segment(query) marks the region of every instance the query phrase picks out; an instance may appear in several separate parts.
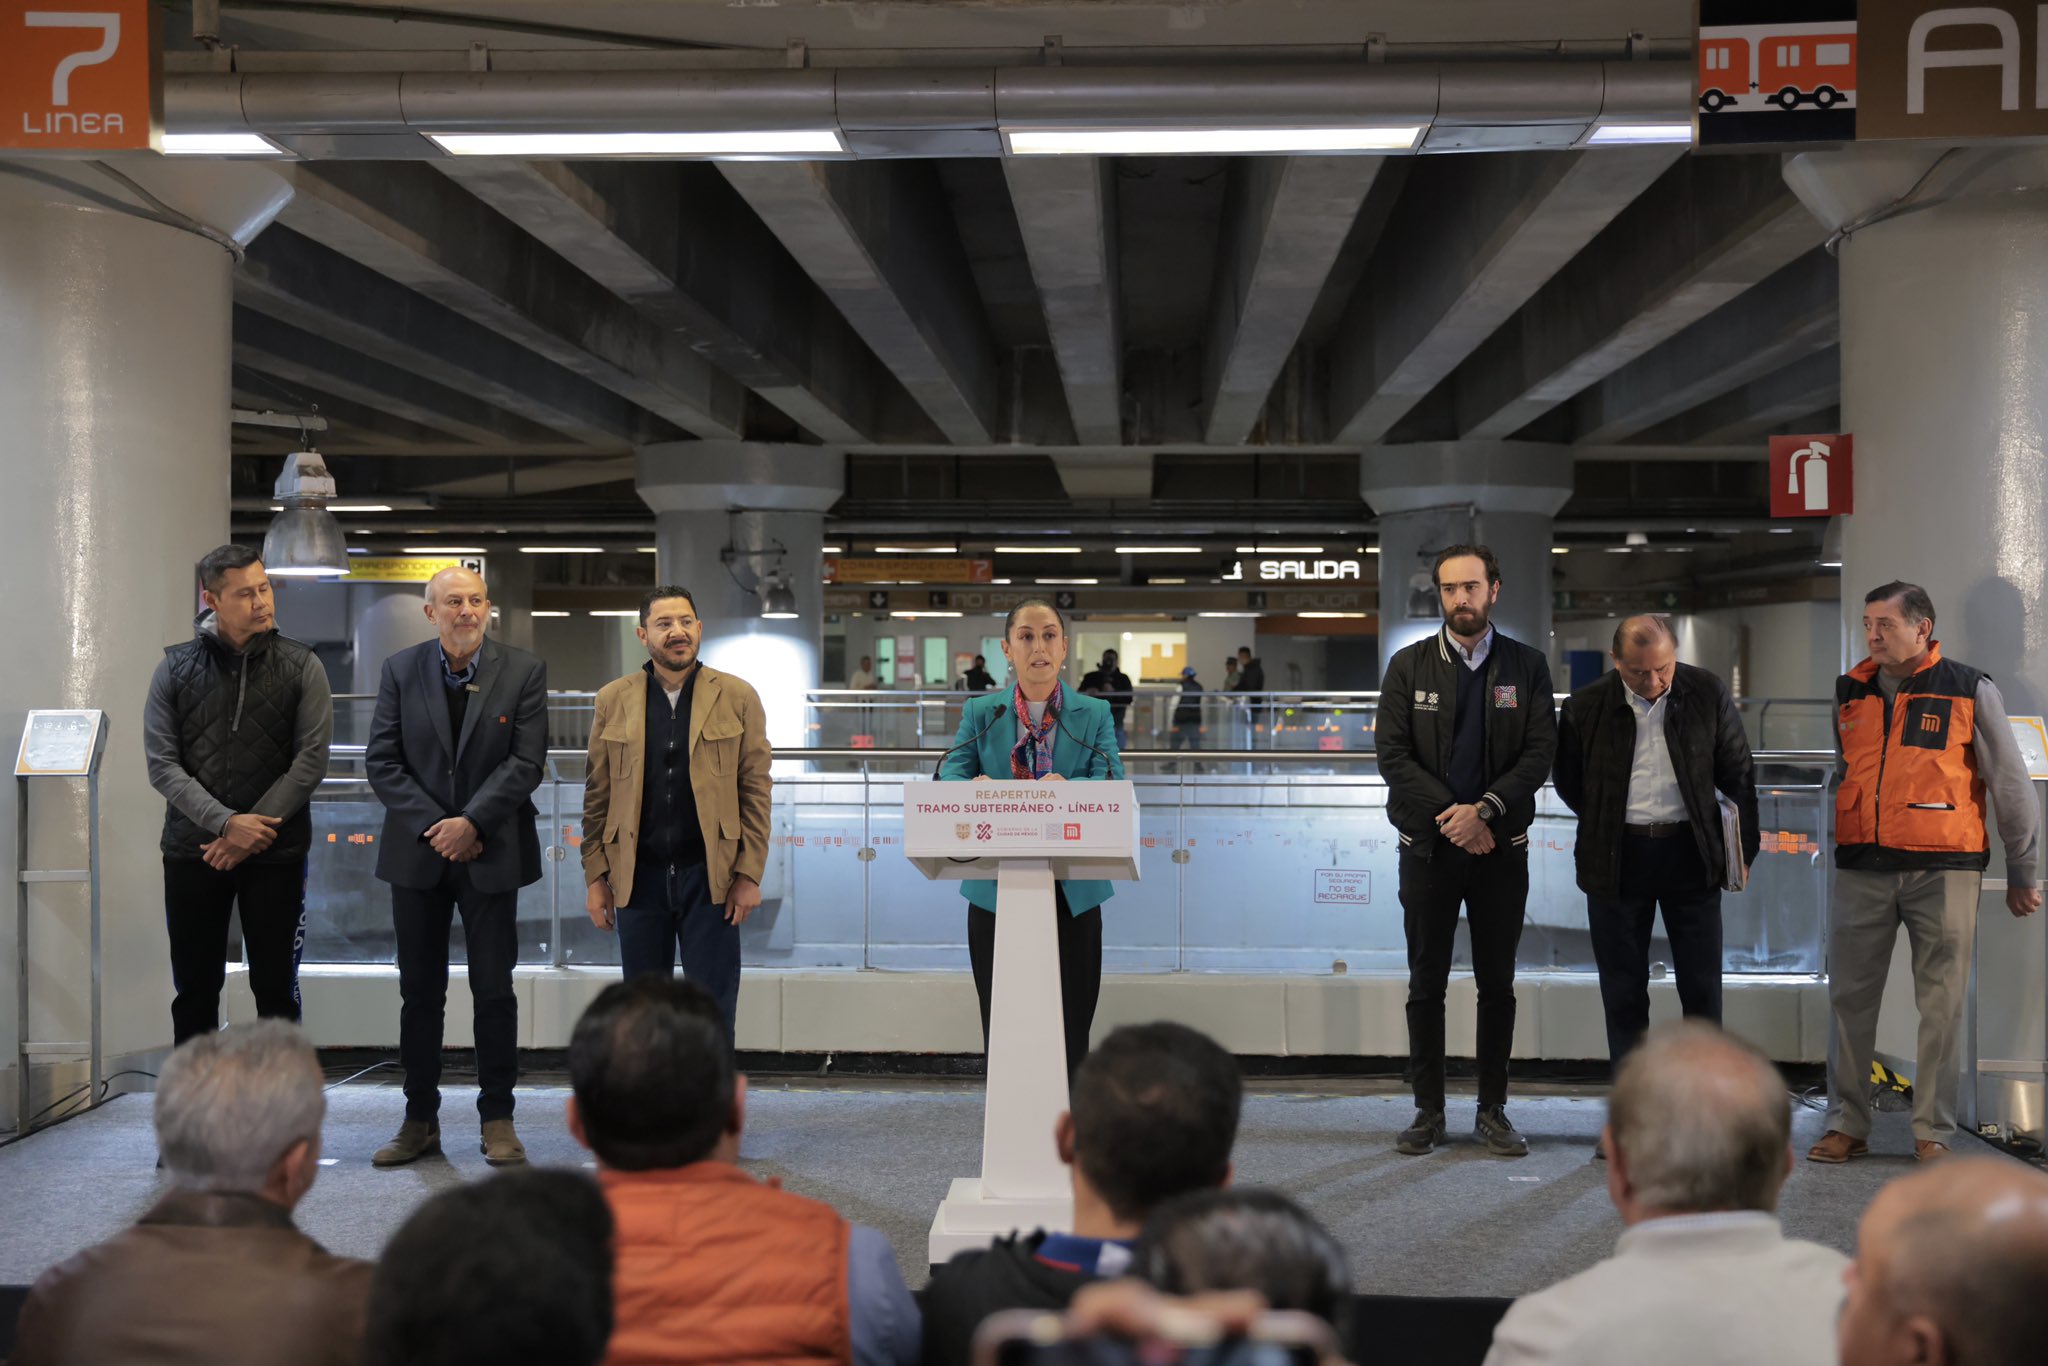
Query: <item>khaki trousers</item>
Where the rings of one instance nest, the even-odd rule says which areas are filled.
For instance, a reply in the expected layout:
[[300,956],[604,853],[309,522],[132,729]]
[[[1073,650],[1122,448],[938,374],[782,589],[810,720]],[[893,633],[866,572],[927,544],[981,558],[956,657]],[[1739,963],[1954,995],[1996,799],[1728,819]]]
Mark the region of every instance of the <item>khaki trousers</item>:
[[1953,1145],[1960,1080],[1962,1024],[1983,874],[1973,870],[1882,872],[1837,870],[1830,919],[1829,948],[1830,998],[1833,1026],[1828,1055],[1829,1107],[1826,1126],[1860,1139],[1871,1132],[1870,1078],[1880,1006],[1900,925],[1908,934],[1919,1027],[1912,1085],[1914,1138]]

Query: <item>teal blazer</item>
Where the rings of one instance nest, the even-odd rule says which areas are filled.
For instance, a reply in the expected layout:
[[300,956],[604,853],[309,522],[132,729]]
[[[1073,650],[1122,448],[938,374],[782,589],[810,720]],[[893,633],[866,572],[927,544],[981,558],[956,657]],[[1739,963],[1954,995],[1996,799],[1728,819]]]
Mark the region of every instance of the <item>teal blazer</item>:
[[[942,762],[939,778],[969,781],[979,776],[1008,780],[1011,774],[1011,753],[1017,741],[1015,686],[969,699],[952,750]],[[1052,771],[1069,780],[1122,780],[1125,776],[1116,744],[1112,715],[1108,702],[1080,694],[1062,682],[1060,719],[1055,731]],[[1113,895],[1113,886],[1107,879],[1061,882],[1071,915],[1079,915],[1100,905]],[[963,881],[962,893],[973,904],[994,910],[997,903],[996,882],[989,879]]]

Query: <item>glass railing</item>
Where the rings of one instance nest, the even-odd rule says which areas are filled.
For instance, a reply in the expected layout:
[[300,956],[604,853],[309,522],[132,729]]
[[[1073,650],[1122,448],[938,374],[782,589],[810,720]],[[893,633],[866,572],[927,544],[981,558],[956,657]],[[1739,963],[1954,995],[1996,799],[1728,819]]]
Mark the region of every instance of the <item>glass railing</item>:
[[[1139,686],[1125,712],[1123,748],[1138,750],[1196,746],[1207,749],[1282,752],[1372,752],[1379,695],[1378,691],[1328,691],[1201,694],[1196,721],[1176,725],[1181,696],[1175,687]],[[807,747],[837,749],[890,749],[944,746],[955,736],[969,692],[818,689],[807,694]],[[1810,752],[1833,748],[1832,703],[1825,699],[1747,698],[1736,701],[1753,749]],[[559,692],[549,694],[549,746],[577,750],[587,746],[594,694]],[[335,697],[335,744],[360,746],[367,738],[375,698],[351,694]]]
[[[1105,967],[1111,972],[1317,973],[1406,970],[1397,885],[1398,843],[1385,811],[1386,792],[1369,754],[1207,751],[1125,755],[1140,801],[1140,881],[1119,884],[1104,916]],[[761,910],[742,927],[742,961],[751,968],[966,970],[966,915],[957,885],[925,880],[902,855],[903,778],[930,772],[940,750],[846,748],[779,756]],[[1760,754],[1760,812],[1765,841],[1748,890],[1723,902],[1726,969],[1732,973],[1818,973],[1831,874],[1827,753]],[[333,769],[315,801],[306,962],[392,963],[390,895],[372,874],[383,812],[362,775],[360,750],[337,745]],[[519,899],[520,961],[557,966],[617,964],[617,938],[589,924],[580,861],[583,752],[555,750],[535,799],[546,872]],[[1546,788],[1531,836],[1531,885],[1518,962],[1526,970],[1593,970],[1585,901],[1572,870],[1576,820]],[[1456,963],[1470,965],[1462,930]],[[1669,961],[1661,937],[1651,957]]]

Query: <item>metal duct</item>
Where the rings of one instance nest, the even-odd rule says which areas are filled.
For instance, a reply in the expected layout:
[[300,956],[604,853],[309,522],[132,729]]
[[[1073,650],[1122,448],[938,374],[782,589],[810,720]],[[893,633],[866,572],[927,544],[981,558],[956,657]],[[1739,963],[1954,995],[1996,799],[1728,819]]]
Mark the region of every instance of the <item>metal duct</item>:
[[1428,129],[1419,151],[1504,150],[1577,146],[1601,123],[1686,123],[1692,114],[1692,67],[1687,61],[1453,64],[1389,63],[1091,67],[962,67],[651,70],[336,71],[170,72],[165,79],[165,128],[172,133],[257,132],[310,156],[347,155],[351,138],[387,157],[413,146],[421,156],[439,155],[419,134],[430,132],[708,132],[833,128],[842,134],[854,157],[1001,156],[1000,128],[1133,128],[1279,127],[1411,124]]

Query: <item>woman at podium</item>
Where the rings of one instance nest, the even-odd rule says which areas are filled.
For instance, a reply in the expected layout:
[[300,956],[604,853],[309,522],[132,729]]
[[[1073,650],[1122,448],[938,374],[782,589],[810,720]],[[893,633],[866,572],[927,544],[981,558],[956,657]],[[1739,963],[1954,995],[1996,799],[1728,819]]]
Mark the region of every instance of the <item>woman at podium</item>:
[[[1009,688],[967,701],[953,747],[941,761],[941,779],[1064,780],[1124,778],[1109,704],[1065,686],[1060,677],[1070,647],[1066,621],[1059,609],[1045,600],[1031,599],[1009,612],[1001,645],[1015,683]],[[1069,1079],[1086,1053],[1101,982],[1102,932],[1101,906],[1114,892],[1109,881],[1060,881],[1055,886],[1065,1050]],[[986,1049],[988,1044],[995,941],[997,892],[994,880],[970,880],[960,884],[968,905],[968,942]]]

